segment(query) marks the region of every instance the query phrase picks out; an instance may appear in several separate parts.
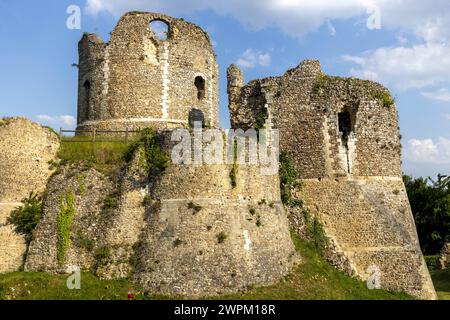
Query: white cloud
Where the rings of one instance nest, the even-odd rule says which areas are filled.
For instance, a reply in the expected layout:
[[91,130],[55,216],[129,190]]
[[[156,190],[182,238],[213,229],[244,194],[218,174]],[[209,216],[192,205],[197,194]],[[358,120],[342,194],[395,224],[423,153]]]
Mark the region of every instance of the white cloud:
[[[379,12],[381,29],[395,30],[402,36],[398,38],[400,46],[382,48],[355,56],[346,56],[347,61],[356,63],[351,72],[355,76],[372,79],[388,85],[393,85],[400,89],[423,88],[443,82],[450,82],[450,48],[444,44],[450,42],[450,0],[434,0],[431,5],[429,1],[417,0],[297,0],[230,0],[226,1],[212,0],[86,0],[86,11],[93,15],[104,12],[119,16],[127,11],[138,10],[161,12],[173,15],[177,15],[207,10],[211,10],[220,15],[232,17],[250,30],[260,30],[267,27],[276,27],[286,34],[297,37],[316,31],[325,24],[332,35],[336,32],[332,22],[353,19],[357,21],[356,28],[366,28],[374,12]],[[248,65],[248,60],[242,59],[243,65]],[[413,39],[421,41],[414,45]]]
[[449,90],[445,88],[441,88],[441,89],[434,91],[421,92],[422,95],[427,98],[433,100],[440,102],[450,102],[450,92]]
[[410,88],[422,88],[444,82],[450,82],[450,48],[444,44],[432,43],[428,43],[411,47],[388,47],[366,52],[358,56],[353,56],[347,55],[342,57],[344,61],[352,62],[358,66],[351,69],[351,75],[357,77],[381,82],[387,85],[393,85],[399,89],[404,90]]
[[437,141],[433,141],[432,139],[413,139],[409,140],[407,145],[405,149],[405,160],[415,163],[445,164],[450,164],[450,140],[442,137],[439,137]]
[[[381,16],[381,28],[397,29],[411,33],[430,41],[440,41],[444,39],[450,39],[450,2],[446,0],[434,0],[431,6],[428,1],[418,0],[337,0],[276,0],[230,0],[226,1],[218,0],[124,0],[86,0],[86,13],[96,15],[101,12],[107,12],[116,16],[132,10],[140,10],[162,12],[174,15],[190,12],[200,11],[209,9],[220,15],[232,16],[242,24],[253,30],[258,30],[270,26],[276,26],[286,33],[295,36],[301,36],[309,32],[315,31],[328,21],[337,20],[343,20],[351,18],[368,19],[376,8]],[[360,25],[365,27],[366,23]]]
[[76,118],[70,115],[53,116],[47,115],[38,115],[37,114],[36,119],[44,124],[49,125],[55,126],[57,125],[61,127],[68,128],[74,128],[76,125]]
[[444,117],[449,120],[450,120],[450,114],[445,114]]
[[250,69],[259,66],[266,67],[270,66],[271,62],[271,57],[270,53],[263,53],[252,49],[248,49],[243,53],[241,55],[236,62],[237,63],[235,64],[244,69]]

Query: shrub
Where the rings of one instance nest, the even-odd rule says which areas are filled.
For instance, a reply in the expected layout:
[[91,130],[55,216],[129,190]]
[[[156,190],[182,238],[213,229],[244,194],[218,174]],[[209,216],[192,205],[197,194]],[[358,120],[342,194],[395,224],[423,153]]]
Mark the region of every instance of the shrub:
[[160,149],[156,142],[156,137],[152,128],[147,128],[142,130],[137,141],[132,144],[129,148],[125,155],[125,161],[131,161],[134,155],[138,150],[142,150],[143,159],[143,164],[145,168],[149,175],[152,175],[160,173],[166,169],[169,164],[169,157],[164,153]]
[[258,113],[256,117],[256,120],[255,129],[260,130],[258,129],[263,129],[265,126],[266,120],[268,116],[268,111],[266,107],[263,107]]
[[375,98],[381,100],[383,106],[387,108],[390,107],[395,104],[395,100],[390,94],[388,91],[381,91],[374,94]]
[[151,206],[152,202],[152,199],[150,195],[145,195],[143,201],[143,205],[147,207]]
[[280,155],[280,167],[279,171],[280,179],[280,183],[281,199],[283,203],[288,206],[302,206],[302,201],[294,198],[292,193],[295,188],[300,187],[300,183],[298,181],[298,173],[294,165],[291,157],[288,153],[282,152]]
[[93,251],[95,245],[95,241],[89,238],[84,234],[83,234],[81,230],[78,230],[75,242],[80,247],[85,249],[86,251],[91,252]]
[[303,214],[305,227],[306,235],[308,239],[316,248],[322,254],[328,243],[328,239],[325,233],[324,227],[316,216],[312,217],[308,210],[303,209]]
[[175,241],[174,239],[173,245],[174,247],[178,247],[179,246],[183,243],[182,240],[181,241],[178,237]]
[[222,232],[219,233],[216,237],[219,244],[223,243],[227,238],[227,237],[226,233],[222,231]]
[[24,235],[27,243],[30,243],[34,238],[34,232],[37,225],[42,217],[43,213],[42,202],[42,198],[36,194],[31,192],[28,197],[22,200],[23,205],[13,210],[8,218],[8,222],[14,224],[17,232]]
[[314,94],[318,94],[321,93],[321,92],[325,86],[326,82],[326,76],[323,74],[321,74],[318,76],[313,88],[313,92]]
[[195,214],[202,210],[202,207],[200,205],[196,204],[191,201],[191,202],[188,203],[188,208],[193,210]]
[[96,267],[102,266],[107,264],[108,263],[111,256],[111,248],[108,246],[103,246],[96,251],[95,255],[96,263]]
[[426,264],[427,264],[428,269],[433,270],[441,269],[440,268],[440,264],[439,260],[440,256],[438,255],[433,255],[429,256],[424,256]]
[[110,194],[112,195],[108,195],[104,200],[103,205],[103,210],[108,211],[116,209],[119,207],[118,201],[117,200],[115,194]]

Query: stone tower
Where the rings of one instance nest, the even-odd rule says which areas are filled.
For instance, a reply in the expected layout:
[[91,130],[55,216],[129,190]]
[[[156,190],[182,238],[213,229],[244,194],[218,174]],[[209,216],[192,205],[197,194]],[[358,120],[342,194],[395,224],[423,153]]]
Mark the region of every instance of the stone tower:
[[[78,130],[89,129],[135,129],[141,127],[168,128],[187,127],[190,114],[200,114],[207,126],[218,127],[218,67],[209,36],[199,27],[186,21],[155,13],[131,12],[123,16],[112,33],[109,43],[104,43],[96,34],[84,34],[79,44]],[[161,37],[150,27],[156,21],[166,24],[167,30],[165,37]]]
[[432,282],[422,255],[412,214],[402,179],[401,149],[397,110],[388,90],[379,84],[368,81],[328,76],[322,73],[319,61],[305,61],[296,68],[289,70],[282,76],[255,80],[243,85],[240,71],[231,65],[228,74],[231,126],[244,128],[255,127],[261,113],[270,115],[267,119],[269,125],[280,132],[280,151],[291,154],[302,181],[302,187],[298,195],[313,214],[319,217],[331,242],[329,257],[333,264],[350,274],[366,280],[377,271],[383,288],[395,291],[405,291],[420,298],[431,299],[436,297]]

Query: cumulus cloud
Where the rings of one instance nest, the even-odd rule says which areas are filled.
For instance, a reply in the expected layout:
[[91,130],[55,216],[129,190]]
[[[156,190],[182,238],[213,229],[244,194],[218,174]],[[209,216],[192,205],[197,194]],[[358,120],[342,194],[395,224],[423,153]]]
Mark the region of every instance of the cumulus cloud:
[[450,102],[450,91],[446,88],[442,88],[440,89],[435,91],[431,91],[421,92],[421,95],[429,99],[434,100],[440,102]]
[[76,118],[70,115],[51,116],[49,115],[38,115],[37,114],[36,119],[46,125],[54,126],[58,126],[66,128],[74,128],[76,125]]
[[[378,81],[401,89],[422,88],[444,82],[450,82],[450,48],[445,45],[450,42],[450,0],[434,0],[431,6],[428,1],[418,0],[317,0],[313,1],[307,0],[231,0],[225,1],[211,0],[86,0],[86,12],[94,16],[103,12],[118,16],[129,10],[140,10],[162,12],[173,15],[183,14],[207,10],[211,10],[219,15],[232,17],[250,30],[260,30],[267,27],[276,27],[283,32],[294,37],[301,37],[308,33],[316,31],[323,26],[328,28],[330,35],[334,35],[336,31],[332,22],[352,19],[357,22],[355,28],[365,28],[374,23],[385,29],[397,31],[400,35],[398,47],[387,47],[356,55],[343,57],[348,62],[353,63],[351,75]],[[243,58],[244,65],[249,61]]]
[[263,53],[259,51],[256,51],[252,49],[247,49],[247,50],[243,52],[236,62],[236,66],[237,65],[243,69],[250,69],[259,66],[266,67],[270,66],[271,62],[271,57],[270,53]]
[[353,67],[350,72],[352,76],[381,82],[387,85],[395,85],[398,89],[421,88],[438,84],[442,82],[450,82],[450,48],[444,44],[431,43],[409,47],[396,47],[380,48],[376,50],[367,52],[358,56],[354,56],[346,55],[342,57],[344,61],[352,62],[358,66]]
[[450,164],[450,139],[439,137],[436,142],[431,139],[413,139],[409,140],[407,145],[405,149],[405,159],[413,163],[445,164]]
[[[381,28],[392,28],[411,32],[429,41],[439,41],[443,39],[450,39],[450,2],[446,0],[434,0],[431,6],[427,1],[417,0],[338,0],[277,0],[230,0],[226,1],[218,0],[171,0],[86,0],[86,12],[92,15],[105,12],[118,16],[129,10],[141,10],[163,12],[174,15],[189,12],[212,10],[217,14],[231,16],[250,29],[259,30],[268,26],[276,26],[286,33],[295,36],[300,36],[316,30],[329,21],[356,18],[367,20],[372,16],[374,12],[379,12],[381,19]],[[365,28],[366,23],[359,24]]]

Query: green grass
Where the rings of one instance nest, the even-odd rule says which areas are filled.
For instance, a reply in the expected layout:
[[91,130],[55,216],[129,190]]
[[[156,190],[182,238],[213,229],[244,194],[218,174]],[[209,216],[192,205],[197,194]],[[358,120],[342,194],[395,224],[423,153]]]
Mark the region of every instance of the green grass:
[[450,269],[445,269],[447,270],[431,270],[430,272],[439,300],[450,300]]
[[[405,293],[394,293],[381,290],[369,290],[365,283],[352,278],[338,271],[323,260],[314,245],[293,236],[296,247],[302,256],[302,264],[298,266],[286,277],[278,283],[273,286],[249,288],[245,292],[215,297],[211,299],[280,300],[375,300],[414,299]],[[81,282],[81,290],[69,290],[66,286],[67,275],[53,275],[42,273],[31,273],[18,272],[0,275],[0,299],[56,300],[68,299],[91,300],[106,300],[127,299],[128,290],[133,290],[136,299],[166,299],[170,297],[147,295],[143,294],[138,287],[127,280],[101,280],[89,273],[82,273]],[[450,291],[450,282],[446,274],[441,282],[443,291]],[[449,293],[441,292],[439,297],[444,297]]]
[[99,171],[106,172],[112,170],[125,163],[125,156],[129,149],[131,142],[107,139],[106,137],[101,137],[102,141],[96,141],[94,145],[91,137],[78,137],[65,138],[61,141],[61,145],[57,156],[65,163],[72,163],[86,161]]
[[[67,275],[55,275],[43,273],[32,273],[16,272],[11,274],[0,275],[0,299],[35,300],[112,300],[127,299],[127,292],[132,289],[134,293],[138,292],[135,287],[126,280],[101,280],[89,273],[82,273],[81,278],[81,290],[69,290],[66,285]],[[137,298],[143,295],[138,293]]]
[[251,288],[243,293],[220,296],[220,299],[239,299],[260,300],[385,300],[414,299],[410,296],[403,293],[394,293],[383,290],[369,290],[365,282],[359,281],[348,276],[329,265],[320,255],[314,245],[300,239],[296,236],[292,236],[293,240],[297,249],[302,256],[303,262],[293,270],[290,274],[277,284],[266,287]]

